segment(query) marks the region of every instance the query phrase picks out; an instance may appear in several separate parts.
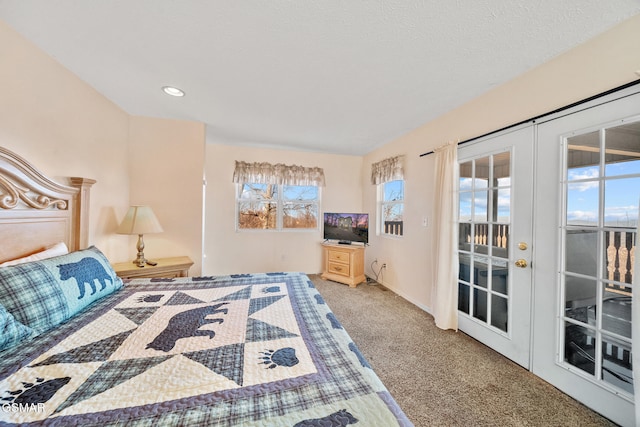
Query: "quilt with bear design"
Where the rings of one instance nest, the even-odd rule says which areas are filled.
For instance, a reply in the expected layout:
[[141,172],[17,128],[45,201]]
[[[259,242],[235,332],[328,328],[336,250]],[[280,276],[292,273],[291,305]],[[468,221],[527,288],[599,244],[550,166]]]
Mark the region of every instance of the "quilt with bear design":
[[0,423],[45,425],[143,425],[342,426],[352,424],[371,426],[411,425],[324,301],[307,276],[301,273],[268,273],[225,276],[134,280],[59,327],[0,355]]

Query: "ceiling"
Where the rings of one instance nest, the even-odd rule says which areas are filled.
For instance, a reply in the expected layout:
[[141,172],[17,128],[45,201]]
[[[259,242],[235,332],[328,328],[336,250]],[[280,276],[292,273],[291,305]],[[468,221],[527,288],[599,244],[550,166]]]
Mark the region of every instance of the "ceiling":
[[[547,1],[499,0],[320,0],[247,0],[0,0],[0,18],[131,115],[191,120],[206,123],[209,142],[283,148],[356,155],[365,154],[603,32],[640,11],[639,0],[551,0]],[[185,90],[186,96],[177,99],[164,94],[160,88],[169,84]]]

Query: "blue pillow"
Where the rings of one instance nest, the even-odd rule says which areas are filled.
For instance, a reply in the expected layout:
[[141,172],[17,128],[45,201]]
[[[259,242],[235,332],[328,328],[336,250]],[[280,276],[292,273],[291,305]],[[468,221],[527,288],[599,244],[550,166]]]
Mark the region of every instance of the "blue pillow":
[[122,287],[122,281],[113,270],[109,262],[99,249],[93,247],[52,258],[6,267],[0,267],[0,303],[20,322],[39,333],[43,332],[67,320],[90,304]]
[[13,347],[23,340],[36,333],[32,329],[19,322],[0,304],[0,351],[6,349]]

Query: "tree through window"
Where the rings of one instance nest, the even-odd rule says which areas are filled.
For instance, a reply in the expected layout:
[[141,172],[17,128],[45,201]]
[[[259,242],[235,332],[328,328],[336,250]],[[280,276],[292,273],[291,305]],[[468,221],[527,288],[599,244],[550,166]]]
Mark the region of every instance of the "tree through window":
[[244,183],[239,185],[239,193],[237,199],[238,210],[237,225],[238,229],[254,229],[271,230],[294,229],[318,229],[319,191],[318,186],[307,186],[272,184]]

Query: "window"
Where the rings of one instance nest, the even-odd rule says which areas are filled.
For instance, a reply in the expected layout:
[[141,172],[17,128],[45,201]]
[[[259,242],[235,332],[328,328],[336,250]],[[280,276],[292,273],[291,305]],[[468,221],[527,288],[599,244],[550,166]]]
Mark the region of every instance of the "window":
[[243,183],[238,185],[237,206],[237,229],[242,230],[250,229],[271,230],[296,229],[318,229],[318,216],[320,200],[320,191],[318,186],[304,185],[264,184],[256,183]]
[[274,230],[297,229],[318,230],[319,226],[318,216],[320,203],[320,187],[325,185],[324,173],[321,167],[307,167],[295,165],[273,164],[262,162],[249,163],[237,160],[232,181],[237,184],[236,203],[236,230]]
[[377,185],[378,193],[378,232],[382,235],[403,236],[404,187],[404,156],[398,156],[387,158],[372,164],[371,171],[371,183]]
[[380,204],[379,215],[381,228],[380,233],[384,235],[403,236],[403,221],[404,199],[404,180],[394,180],[379,184],[379,206]]

